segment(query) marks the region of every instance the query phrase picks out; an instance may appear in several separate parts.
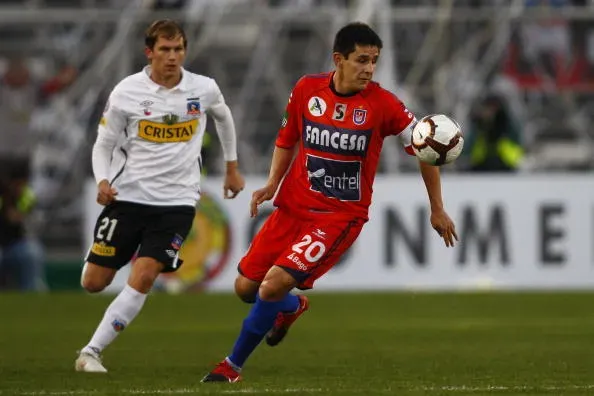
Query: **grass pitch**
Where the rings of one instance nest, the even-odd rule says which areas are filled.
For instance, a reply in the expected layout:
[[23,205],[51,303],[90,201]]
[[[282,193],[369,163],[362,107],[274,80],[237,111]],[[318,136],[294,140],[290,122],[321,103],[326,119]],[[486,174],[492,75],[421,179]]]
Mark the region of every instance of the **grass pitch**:
[[199,379],[230,351],[248,307],[231,295],[217,294],[168,296],[157,294],[150,296],[140,317],[105,351],[104,362],[110,372],[106,375],[76,373],[72,370],[77,351],[89,339],[112,296],[90,296],[80,293],[38,295],[0,294],[0,395],[233,395],[583,395],[594,394],[594,293],[550,293],[429,294],[423,293],[311,294],[311,308],[296,324],[282,344],[274,348],[262,343],[243,369],[244,382],[236,384],[201,384]]

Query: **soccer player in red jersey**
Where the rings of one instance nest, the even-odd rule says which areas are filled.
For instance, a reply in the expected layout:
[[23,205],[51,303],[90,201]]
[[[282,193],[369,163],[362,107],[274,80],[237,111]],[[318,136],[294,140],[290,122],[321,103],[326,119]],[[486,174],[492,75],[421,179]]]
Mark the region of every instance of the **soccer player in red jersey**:
[[[309,307],[308,298],[289,293],[293,288],[310,289],[316,280],[334,266],[341,256],[355,241],[368,217],[368,210],[372,197],[372,188],[384,139],[392,135],[399,137],[407,153],[414,155],[411,146],[411,130],[417,120],[397,97],[372,80],[383,42],[370,27],[361,23],[351,23],[342,28],[336,35],[333,48],[334,72],[304,76],[296,84],[291,94],[277,139],[267,184],[252,194],[251,216],[257,215],[259,204],[273,198],[278,191],[274,204],[276,208],[254,239],[248,251],[239,264],[239,273],[235,285],[236,292],[245,302],[254,302],[231,354],[203,378],[203,382],[235,382],[239,380],[241,368],[249,356],[265,336],[269,345],[274,346],[282,340],[291,324]],[[439,168],[419,162],[422,176],[428,193],[431,210],[430,222],[449,248],[457,237],[454,224],[443,208]]]

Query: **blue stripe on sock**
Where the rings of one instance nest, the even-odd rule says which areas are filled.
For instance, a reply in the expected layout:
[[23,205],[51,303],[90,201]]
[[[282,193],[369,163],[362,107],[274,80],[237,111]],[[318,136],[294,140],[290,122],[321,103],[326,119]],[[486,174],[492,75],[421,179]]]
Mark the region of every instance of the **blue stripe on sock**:
[[299,300],[297,296],[288,293],[283,300],[274,302],[262,300],[257,296],[256,301],[248,315],[244,320],[240,334],[235,343],[232,353],[228,357],[231,362],[238,367],[242,367],[247,359],[264,337],[267,332],[271,329],[279,312],[295,312],[299,306]]

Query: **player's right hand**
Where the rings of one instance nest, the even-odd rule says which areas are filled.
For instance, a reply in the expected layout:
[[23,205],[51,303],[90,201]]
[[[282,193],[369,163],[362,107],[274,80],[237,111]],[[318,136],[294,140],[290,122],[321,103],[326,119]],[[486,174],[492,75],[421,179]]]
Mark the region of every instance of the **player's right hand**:
[[251,217],[257,216],[258,212],[258,207],[260,204],[273,198],[275,194],[278,187],[272,184],[268,184],[262,188],[257,190],[252,194],[252,198],[250,204],[250,213]]
[[105,180],[100,181],[98,185],[97,202],[101,205],[105,206],[111,203],[115,200],[118,193],[116,189],[111,186],[108,180],[104,179]]

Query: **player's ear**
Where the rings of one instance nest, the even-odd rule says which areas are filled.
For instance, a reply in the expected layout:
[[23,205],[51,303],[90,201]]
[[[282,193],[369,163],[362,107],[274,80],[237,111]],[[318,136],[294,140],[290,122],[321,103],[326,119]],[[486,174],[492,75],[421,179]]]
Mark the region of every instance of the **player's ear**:
[[153,56],[153,52],[149,47],[145,47],[144,52],[148,60],[151,61]]
[[333,59],[334,63],[337,68],[340,68],[344,59],[344,57],[341,53],[337,52],[334,52],[333,55]]

